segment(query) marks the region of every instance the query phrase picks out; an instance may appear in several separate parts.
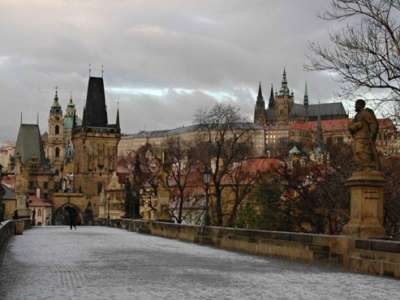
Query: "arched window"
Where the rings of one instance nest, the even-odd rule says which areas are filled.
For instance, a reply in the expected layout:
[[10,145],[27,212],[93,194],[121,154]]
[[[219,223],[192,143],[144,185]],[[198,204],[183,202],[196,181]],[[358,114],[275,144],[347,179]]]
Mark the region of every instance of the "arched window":
[[57,146],[55,149],[55,156],[57,159],[60,155],[60,150]]
[[55,127],[55,135],[58,135],[59,133],[59,127],[57,124]]

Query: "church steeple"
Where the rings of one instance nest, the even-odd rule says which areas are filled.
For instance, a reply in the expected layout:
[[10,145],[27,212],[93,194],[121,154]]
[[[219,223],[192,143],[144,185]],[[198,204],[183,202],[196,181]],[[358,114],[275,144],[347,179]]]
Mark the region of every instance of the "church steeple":
[[290,96],[290,92],[288,86],[287,76],[286,73],[286,69],[284,68],[282,80],[280,92],[281,97],[282,96]]
[[271,109],[273,108],[275,103],[274,94],[273,85],[271,85],[270,95],[269,100],[268,108]]
[[258,125],[264,126],[266,124],[265,109],[265,104],[262,92],[261,81],[259,84],[257,99],[254,114],[254,123]]

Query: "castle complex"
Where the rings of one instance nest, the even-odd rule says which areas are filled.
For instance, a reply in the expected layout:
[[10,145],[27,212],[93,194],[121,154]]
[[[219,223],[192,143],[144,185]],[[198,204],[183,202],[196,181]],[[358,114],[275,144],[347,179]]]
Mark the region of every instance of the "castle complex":
[[[349,119],[345,109],[341,102],[311,104],[309,98],[307,84],[305,86],[305,90],[302,103],[296,103],[294,100],[294,93],[289,90],[286,71],[284,69],[281,85],[279,92],[275,92],[272,86],[267,107],[262,92],[262,88],[260,83],[254,113],[254,123],[264,128],[265,132],[265,137],[266,151],[273,154],[277,147],[287,145],[294,144],[301,145],[304,150],[310,150],[319,145],[334,143],[347,142],[351,139],[348,130]],[[396,128],[390,119],[380,119],[379,122],[381,131],[378,141],[378,146],[382,152],[390,152],[396,150],[391,148],[391,143],[395,141],[396,135]]]

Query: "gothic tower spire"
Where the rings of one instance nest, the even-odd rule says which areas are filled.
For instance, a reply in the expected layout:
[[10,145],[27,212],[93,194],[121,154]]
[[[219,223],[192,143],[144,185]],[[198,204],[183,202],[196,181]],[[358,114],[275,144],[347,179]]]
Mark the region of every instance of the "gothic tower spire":
[[266,124],[265,109],[265,104],[262,92],[261,81],[259,84],[257,99],[254,114],[254,123],[258,125],[264,126]]
[[274,107],[275,102],[274,98],[274,94],[273,85],[271,85],[270,96],[269,101],[268,108],[271,109]]
[[286,73],[286,69],[284,68],[282,79],[281,87],[280,91],[280,95],[283,96],[289,96],[290,94],[290,90],[289,92],[287,77]]

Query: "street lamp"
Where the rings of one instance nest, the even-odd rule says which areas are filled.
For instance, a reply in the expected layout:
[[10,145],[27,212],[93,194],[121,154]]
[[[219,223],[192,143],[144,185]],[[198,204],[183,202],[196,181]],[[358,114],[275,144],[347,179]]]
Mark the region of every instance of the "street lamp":
[[209,224],[209,186],[211,177],[211,173],[208,167],[206,167],[203,173],[203,182],[205,186],[205,212],[203,226],[208,226]]

